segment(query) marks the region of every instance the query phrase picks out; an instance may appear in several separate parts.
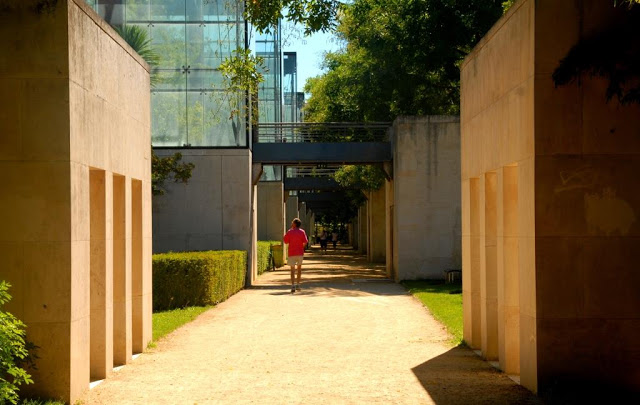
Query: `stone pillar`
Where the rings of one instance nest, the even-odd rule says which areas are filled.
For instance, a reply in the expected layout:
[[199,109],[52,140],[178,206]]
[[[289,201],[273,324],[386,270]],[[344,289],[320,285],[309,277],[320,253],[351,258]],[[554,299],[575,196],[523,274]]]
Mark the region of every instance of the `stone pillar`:
[[293,219],[299,217],[300,213],[298,207],[298,197],[289,195],[285,203],[286,211],[285,224],[289,227]]
[[131,227],[130,180],[123,176],[115,175],[113,179],[113,264],[114,271],[113,276],[114,287],[113,292],[113,303],[114,307],[113,318],[113,343],[114,365],[118,366],[128,364],[132,357],[132,320],[131,259]]
[[495,172],[487,172],[481,180],[480,186],[484,191],[481,203],[484,209],[481,208],[480,225],[480,248],[480,285],[481,307],[480,313],[481,325],[481,349],[484,357],[488,360],[496,360],[498,356],[498,317],[497,298],[498,294],[497,287],[497,244],[496,240],[497,232],[497,176]]
[[90,268],[91,279],[90,290],[91,321],[90,326],[90,374],[92,381],[106,378],[111,374],[113,367],[113,301],[109,298],[113,296],[113,183],[111,174],[107,175],[104,170],[90,170],[90,243],[91,247]]
[[398,262],[397,229],[395,225],[398,223],[398,214],[396,211],[394,189],[394,181],[387,180],[384,184],[385,196],[385,211],[386,215],[385,222],[386,235],[385,240],[385,256],[386,272],[388,277],[397,281],[400,281],[397,270]]
[[283,199],[283,195],[284,191],[282,182],[258,182],[258,210],[257,214],[258,228],[258,240],[271,240],[280,241],[284,235],[285,225],[285,215]]
[[393,179],[394,209],[396,220],[394,226],[394,245],[398,247],[392,254],[397,256],[396,270],[398,279],[444,279],[444,270],[461,268],[461,213],[460,134],[460,124],[459,117],[447,116],[431,116],[427,117],[400,117],[393,124]]
[[368,253],[368,260],[371,262],[379,262],[384,263],[386,260],[386,240],[385,189],[383,186],[381,189],[368,193],[368,227],[370,230],[367,249]]
[[498,312],[498,356],[501,368],[506,374],[520,375],[520,340],[519,283],[518,242],[518,169],[515,165],[502,168],[497,172],[497,274]]
[[359,252],[362,254],[367,254],[368,226],[367,203],[364,203],[359,209],[358,213],[359,221],[358,220],[359,226]]

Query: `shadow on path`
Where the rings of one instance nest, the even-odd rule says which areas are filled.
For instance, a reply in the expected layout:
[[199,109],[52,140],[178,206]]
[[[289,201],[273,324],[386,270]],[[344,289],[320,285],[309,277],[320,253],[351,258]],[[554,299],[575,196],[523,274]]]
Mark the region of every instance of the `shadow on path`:
[[449,404],[542,404],[543,402],[532,393],[523,387],[515,384],[512,380],[483,361],[471,349],[461,345],[427,361],[411,370],[435,403],[440,405]]

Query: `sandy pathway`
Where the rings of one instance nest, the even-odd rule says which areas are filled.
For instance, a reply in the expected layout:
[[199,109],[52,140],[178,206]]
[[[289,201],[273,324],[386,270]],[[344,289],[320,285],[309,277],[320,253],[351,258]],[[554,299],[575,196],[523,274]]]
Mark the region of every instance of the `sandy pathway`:
[[452,348],[446,344],[448,337],[442,326],[431,317],[422,305],[397,284],[385,282],[382,268],[366,264],[363,258],[343,251],[335,255],[312,255],[305,263],[303,291],[293,295],[289,293],[288,272],[279,271],[262,275],[258,287],[242,291],[159,342],[156,348],[144,354],[84,396],[84,404],[124,404],[289,403],[359,404],[363,403],[440,404],[488,403],[492,404],[537,403],[535,397],[492,368],[467,349]]

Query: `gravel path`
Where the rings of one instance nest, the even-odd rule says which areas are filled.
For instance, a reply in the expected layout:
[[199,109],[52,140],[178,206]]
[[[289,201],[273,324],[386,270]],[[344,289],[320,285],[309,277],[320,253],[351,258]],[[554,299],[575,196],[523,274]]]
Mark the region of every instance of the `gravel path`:
[[206,404],[212,403],[309,404],[361,404],[365,403],[424,404],[521,404],[538,403],[534,396],[480,359],[468,349],[449,347],[447,333],[422,305],[397,284],[386,281],[382,267],[366,263],[363,257],[341,250],[326,255],[310,254],[303,267],[303,290],[292,295],[289,291],[289,272],[284,270],[263,274],[256,288],[244,290],[158,342],[157,347],[144,354],[85,395],[81,402],[88,404]]

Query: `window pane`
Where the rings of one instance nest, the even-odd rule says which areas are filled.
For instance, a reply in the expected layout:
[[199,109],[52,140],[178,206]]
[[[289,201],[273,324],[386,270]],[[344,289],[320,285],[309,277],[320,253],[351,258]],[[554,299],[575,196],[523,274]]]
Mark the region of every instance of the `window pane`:
[[[210,112],[209,118],[205,118],[205,140],[208,146],[220,146],[224,147],[235,146],[246,146],[246,136],[243,121],[239,118],[244,112],[241,107],[239,108],[237,103],[242,102],[243,98],[237,95],[219,91],[210,93],[204,98],[206,111]],[[236,110],[232,118],[232,109]]]
[[151,0],[151,19],[155,21],[185,21],[185,0]]
[[158,68],[163,69],[168,68],[177,69],[187,66],[186,57],[185,24],[172,24],[156,23],[151,27],[152,44],[160,59]]
[[186,101],[184,92],[165,92],[158,91],[152,92],[151,99],[152,117],[151,115],[152,131],[152,142],[154,146],[183,146],[186,142],[186,118],[185,109]]
[[127,24],[142,22],[147,23],[150,19],[150,0],[127,0],[126,9],[126,14]]

